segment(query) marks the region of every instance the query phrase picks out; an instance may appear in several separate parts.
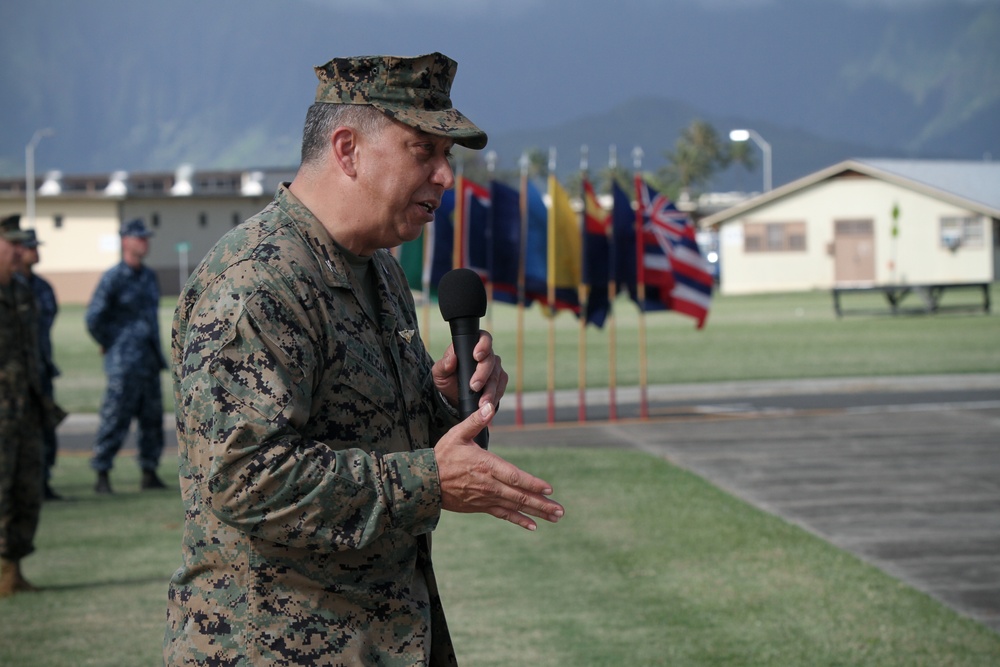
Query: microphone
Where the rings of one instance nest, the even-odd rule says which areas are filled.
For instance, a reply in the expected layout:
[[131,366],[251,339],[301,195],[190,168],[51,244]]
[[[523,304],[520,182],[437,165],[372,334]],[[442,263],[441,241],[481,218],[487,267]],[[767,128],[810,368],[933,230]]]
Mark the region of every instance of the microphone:
[[[477,364],[473,356],[474,349],[479,340],[479,318],[486,314],[487,304],[485,289],[478,274],[468,268],[458,268],[445,273],[438,284],[438,301],[442,316],[450,325],[454,348],[458,361],[458,375],[459,413],[463,419],[478,410],[481,392],[473,392],[469,385]],[[488,429],[484,428],[474,439],[483,449],[487,449],[489,438]]]

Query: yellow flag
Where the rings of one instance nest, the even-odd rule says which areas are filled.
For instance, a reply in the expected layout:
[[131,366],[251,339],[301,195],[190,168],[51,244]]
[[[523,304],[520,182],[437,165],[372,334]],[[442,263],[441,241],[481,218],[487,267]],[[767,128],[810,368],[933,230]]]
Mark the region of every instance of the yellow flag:
[[582,243],[579,216],[572,208],[569,197],[554,175],[549,175],[549,187],[550,203],[548,215],[548,282],[551,287],[560,289],[567,288],[576,289],[582,281]]

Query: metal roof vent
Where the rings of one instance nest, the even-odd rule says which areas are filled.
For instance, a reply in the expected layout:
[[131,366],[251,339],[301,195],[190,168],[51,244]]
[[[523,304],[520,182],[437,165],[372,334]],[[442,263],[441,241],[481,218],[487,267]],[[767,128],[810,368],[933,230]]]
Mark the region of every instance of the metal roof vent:
[[193,176],[194,172],[192,165],[188,164],[184,164],[179,167],[175,173],[175,182],[171,189],[171,195],[178,196],[190,196],[193,192],[193,186],[191,180]]
[[109,196],[123,196],[127,195],[128,189],[127,182],[128,172],[124,171],[116,171],[112,173],[110,181],[104,190],[104,195]]

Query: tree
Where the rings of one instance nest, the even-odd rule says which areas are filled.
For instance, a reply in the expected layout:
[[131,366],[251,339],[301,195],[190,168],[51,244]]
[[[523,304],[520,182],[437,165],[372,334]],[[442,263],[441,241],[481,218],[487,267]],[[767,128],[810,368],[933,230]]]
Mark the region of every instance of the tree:
[[657,183],[662,191],[675,200],[684,193],[688,196],[694,195],[696,190],[708,183],[717,172],[726,168],[735,162],[749,169],[753,169],[753,158],[745,142],[721,142],[713,125],[696,118],[688,127],[683,130],[675,145],[674,150],[664,152],[669,164],[657,172]]

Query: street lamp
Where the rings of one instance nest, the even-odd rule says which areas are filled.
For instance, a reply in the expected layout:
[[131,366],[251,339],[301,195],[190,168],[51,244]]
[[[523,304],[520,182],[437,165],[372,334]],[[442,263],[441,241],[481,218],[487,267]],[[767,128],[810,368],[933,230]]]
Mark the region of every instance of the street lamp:
[[35,174],[34,155],[35,149],[41,139],[47,136],[52,136],[55,132],[50,128],[45,128],[36,131],[27,145],[25,151],[26,173],[27,217],[29,221],[29,225],[31,229],[35,229]]
[[764,159],[764,192],[769,192],[772,188],[772,170],[771,147],[758,133],[751,129],[735,129],[730,132],[730,140],[736,142],[742,142],[751,139],[756,143],[763,153]]

